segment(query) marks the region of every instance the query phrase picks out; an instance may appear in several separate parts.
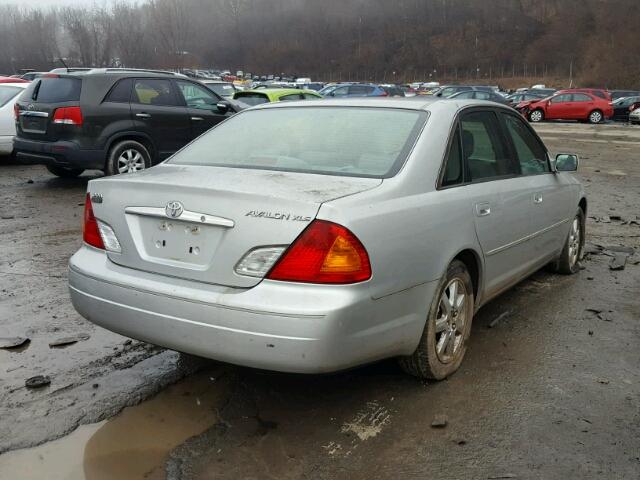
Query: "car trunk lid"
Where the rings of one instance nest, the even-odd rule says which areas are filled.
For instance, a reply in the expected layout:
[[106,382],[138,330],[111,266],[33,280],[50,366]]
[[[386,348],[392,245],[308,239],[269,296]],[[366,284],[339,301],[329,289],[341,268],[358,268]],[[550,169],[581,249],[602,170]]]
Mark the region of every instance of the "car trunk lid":
[[316,215],[321,203],[374,188],[383,182],[375,179],[202,166],[178,166],[165,164],[141,173],[90,182],[89,192],[101,203],[92,202],[96,217],[113,228],[122,247],[122,253],[107,253],[114,263],[136,269],[192,280],[234,287],[249,288],[260,282],[260,278],[239,275],[233,270],[244,255],[256,247],[290,245]]

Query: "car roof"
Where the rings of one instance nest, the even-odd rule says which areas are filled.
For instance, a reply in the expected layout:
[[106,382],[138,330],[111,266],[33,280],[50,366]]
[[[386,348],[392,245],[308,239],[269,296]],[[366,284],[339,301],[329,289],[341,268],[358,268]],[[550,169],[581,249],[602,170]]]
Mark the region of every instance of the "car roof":
[[240,92],[238,92],[239,94],[248,93],[260,93],[269,96],[279,97],[299,93],[310,93],[317,94],[317,92],[309,90],[292,88],[264,88],[262,89],[251,89]]
[[316,102],[302,101],[296,101],[262,104],[250,109],[252,110],[256,109],[275,108],[285,108],[294,106],[303,108],[314,107],[365,107],[399,109],[406,109],[420,111],[438,111],[447,112],[455,114],[460,109],[473,106],[484,106],[494,108],[501,108],[507,111],[513,111],[513,109],[505,105],[494,102],[482,100],[467,100],[445,99],[437,97],[400,97],[396,98],[380,97],[352,97],[343,99],[325,99]]

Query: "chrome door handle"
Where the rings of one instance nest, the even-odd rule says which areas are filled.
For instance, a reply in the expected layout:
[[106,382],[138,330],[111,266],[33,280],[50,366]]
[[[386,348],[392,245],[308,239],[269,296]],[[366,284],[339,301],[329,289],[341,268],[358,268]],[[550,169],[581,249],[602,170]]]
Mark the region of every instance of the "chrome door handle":
[[534,199],[534,203],[539,204],[543,202],[543,194],[541,193],[535,193],[534,196],[533,201]]
[[194,121],[202,121],[205,120],[201,117],[191,117],[191,120]]
[[136,117],[141,118],[151,118],[151,115],[146,113],[138,113],[137,112]]
[[491,211],[490,204],[488,203],[478,203],[480,204],[476,204],[475,209],[476,207],[476,215],[480,217],[486,216],[490,215]]

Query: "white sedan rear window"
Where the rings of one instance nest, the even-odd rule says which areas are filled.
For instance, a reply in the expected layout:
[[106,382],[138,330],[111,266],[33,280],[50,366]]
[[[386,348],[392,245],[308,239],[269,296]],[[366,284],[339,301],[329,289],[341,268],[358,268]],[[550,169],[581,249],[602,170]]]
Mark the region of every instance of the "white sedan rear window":
[[421,111],[386,108],[352,107],[317,107],[297,108],[293,107],[247,111],[237,115],[207,133],[174,156],[169,162],[175,164],[189,164],[288,171],[383,178],[393,176],[401,168],[428,115]]

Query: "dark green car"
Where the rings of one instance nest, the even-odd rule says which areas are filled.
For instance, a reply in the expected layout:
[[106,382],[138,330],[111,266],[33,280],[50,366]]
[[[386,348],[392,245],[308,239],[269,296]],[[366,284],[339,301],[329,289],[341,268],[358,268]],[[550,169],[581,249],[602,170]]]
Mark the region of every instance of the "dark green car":
[[236,92],[232,98],[250,106],[253,106],[265,103],[284,101],[315,100],[324,98],[316,92],[311,90],[303,90],[291,88],[273,88],[269,89],[259,89]]

